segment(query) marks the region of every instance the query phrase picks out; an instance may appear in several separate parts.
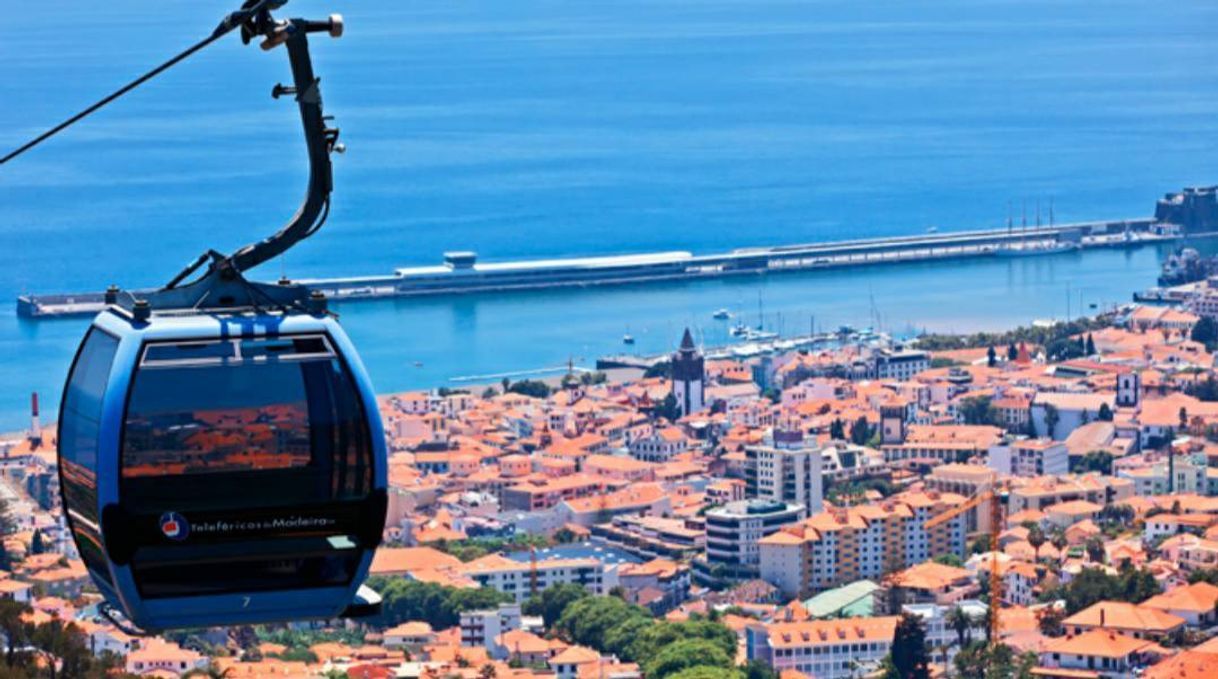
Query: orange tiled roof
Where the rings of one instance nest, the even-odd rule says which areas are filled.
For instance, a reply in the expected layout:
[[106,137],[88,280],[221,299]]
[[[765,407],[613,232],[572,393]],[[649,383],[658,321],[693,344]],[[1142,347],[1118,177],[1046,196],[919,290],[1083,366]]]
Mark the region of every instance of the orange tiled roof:
[[1062,623],[1067,626],[1102,627],[1108,629],[1125,630],[1139,632],[1166,633],[1182,627],[1186,623],[1184,619],[1153,607],[1147,607],[1119,601],[1101,601],[1067,618]]
[[1142,606],[1162,610],[1175,610],[1204,613],[1215,610],[1215,604],[1218,600],[1218,587],[1205,582],[1200,582],[1178,587],[1143,602]]

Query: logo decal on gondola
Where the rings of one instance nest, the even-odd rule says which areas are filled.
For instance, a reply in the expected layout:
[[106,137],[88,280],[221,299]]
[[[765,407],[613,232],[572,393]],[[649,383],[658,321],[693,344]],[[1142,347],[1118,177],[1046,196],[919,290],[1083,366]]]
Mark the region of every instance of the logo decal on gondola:
[[163,534],[167,537],[174,540],[184,540],[188,535],[190,530],[189,525],[183,516],[175,512],[165,512],[160,519],[160,527]]

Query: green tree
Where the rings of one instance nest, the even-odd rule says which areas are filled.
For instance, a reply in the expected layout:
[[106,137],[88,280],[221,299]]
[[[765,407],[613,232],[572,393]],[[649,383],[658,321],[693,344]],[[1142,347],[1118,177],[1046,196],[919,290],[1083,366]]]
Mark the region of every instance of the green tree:
[[668,420],[674,422],[680,419],[682,413],[676,397],[674,393],[670,392],[665,397],[661,403],[656,406],[655,410],[655,414]]
[[1050,403],[1045,403],[1043,407],[1044,411],[1044,417],[1047,437],[1051,439],[1055,439],[1055,431],[1057,426],[1060,421],[1060,414],[1056,406]]
[[886,679],[929,679],[930,656],[927,649],[926,630],[920,617],[904,612],[899,620],[895,630],[890,653],[892,671]]
[[1193,327],[1190,334],[1190,339],[1206,346],[1207,350],[1211,350],[1218,342],[1218,324],[1211,318],[1203,315]]
[[1123,601],[1133,603],[1140,603],[1161,592],[1159,586],[1150,571],[1142,569],[1126,568],[1116,575],[1111,575],[1099,568],[1085,568],[1067,584],[1044,594],[1045,599],[1061,598],[1065,600],[1067,615],[1072,615],[1100,601]]
[[1055,527],[1051,534],[1049,541],[1058,551],[1060,554],[1068,545],[1068,540],[1063,530],[1059,527]]
[[997,353],[994,346],[990,345],[987,350],[987,363],[988,367],[992,368],[996,366],[997,362]]
[[1050,605],[1042,608],[1037,612],[1038,627],[1043,635],[1053,637],[1061,636],[1064,632],[1063,622],[1066,616],[1065,611],[1058,607]]
[[638,657],[634,653],[635,645],[640,636],[656,625],[655,621],[641,615],[637,615],[626,619],[607,630],[603,640],[603,650],[627,662],[637,661]]
[[830,423],[829,434],[831,440],[840,441],[846,439],[845,430],[845,426],[840,418],[836,418]]
[[546,588],[540,595],[540,614],[546,627],[550,628],[555,625],[569,605],[590,595],[584,586],[573,583],[563,583]]
[[551,392],[550,387],[544,382],[537,380],[530,380],[526,379],[509,384],[508,391],[519,394],[536,398],[545,398],[549,396]]
[[466,611],[492,608],[515,599],[491,588],[452,588],[430,583],[402,579],[370,578],[368,585],[381,594],[383,601],[381,618],[384,625],[391,626],[408,621],[425,621],[437,630],[449,628],[457,624],[461,613]]
[[1098,421],[1111,422],[1113,419],[1114,415],[1110,406],[1105,402],[1100,405],[1097,415]]
[[554,542],[558,544],[566,544],[575,542],[579,539],[575,532],[565,526],[556,531],[553,535]]
[[866,446],[872,435],[872,429],[865,416],[860,416],[853,424],[850,431],[850,439],[852,443],[861,446]]
[[1218,381],[1213,374],[1209,374],[1206,379],[1199,382],[1195,381],[1185,386],[1185,392],[1202,401],[1209,402],[1218,401]]
[[1033,525],[1029,530],[1027,539],[1029,543],[1034,549],[1034,560],[1039,562],[1039,550],[1047,540],[1042,528],[1038,525]]
[[1015,343],[1011,342],[1007,348],[1007,357],[1009,361],[1013,361],[1017,359],[1019,354],[1019,350]]
[[1106,553],[1104,540],[1098,536],[1091,536],[1084,542],[1084,548],[1089,560],[1094,563],[1103,564],[1105,560]]
[[1045,351],[1046,355],[1050,361],[1055,362],[1066,361],[1082,357],[1084,353],[1084,348],[1079,346],[1078,342],[1072,340],[1068,338],[1061,338],[1048,343],[1045,347]]
[[973,624],[972,616],[959,606],[955,606],[948,611],[945,617],[945,622],[956,634],[959,648],[964,648],[971,639],[971,632]]
[[993,406],[991,398],[987,396],[977,396],[962,398],[956,409],[966,425],[1001,425],[1001,417],[997,409]]
[[1086,340],[1086,346],[1085,351],[1088,356],[1093,356],[1097,354],[1096,345],[1095,345],[1093,337],[1091,333],[1088,333]]
[[633,617],[642,617],[650,619],[650,613],[640,607],[631,605],[616,597],[597,596],[582,598],[568,605],[554,626],[556,631],[572,642],[604,651],[605,636],[609,630]]
[[1188,583],[1193,584],[1203,582],[1214,585],[1218,585],[1218,568],[1206,568],[1196,570],[1189,574],[1188,579]]
[[732,630],[721,623],[707,620],[689,620],[680,622],[660,622],[641,632],[632,647],[632,657],[636,659],[644,659],[655,656],[664,648],[680,641],[695,639],[708,641],[715,644],[729,657],[736,656],[737,638]]
[[778,679],[779,674],[772,666],[765,662],[760,660],[755,659],[747,662],[744,668],[745,679]]
[[650,679],[664,679],[669,676],[694,667],[706,667],[731,668],[734,660],[718,645],[706,639],[683,639],[663,647],[654,657],[644,660],[644,675]]
[[991,550],[990,543],[990,538],[988,534],[983,534],[975,537],[969,544],[969,555],[982,554]]
[[934,557],[933,561],[940,564],[959,568],[964,566],[963,561],[960,556],[954,553],[944,553]]
[[1087,453],[1083,456],[1072,460],[1072,471],[1076,473],[1097,472],[1107,475],[1111,475],[1114,456],[1107,451],[1099,450],[1095,450]]
[[51,679],[56,679],[61,676],[66,678],[86,676],[94,665],[84,632],[74,623],[65,623],[56,617],[49,621],[36,626],[29,637],[30,646],[43,660],[44,668]]
[[19,650],[25,647],[28,643],[28,630],[22,616],[29,610],[27,606],[12,600],[0,599],[0,631],[5,641],[5,665],[10,668],[14,667],[17,663]]
[[737,669],[702,665],[678,671],[669,675],[669,679],[748,679],[747,675]]

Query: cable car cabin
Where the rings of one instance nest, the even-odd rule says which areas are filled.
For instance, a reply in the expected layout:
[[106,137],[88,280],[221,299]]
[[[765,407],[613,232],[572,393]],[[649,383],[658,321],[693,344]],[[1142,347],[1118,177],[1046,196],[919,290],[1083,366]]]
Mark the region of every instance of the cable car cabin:
[[371,384],[348,338],[335,321],[325,316],[248,314],[156,315],[141,323],[113,307],[97,316],[80,346],[67,381],[60,414],[59,463],[64,503],[79,553],[104,596],[134,624],[146,630],[338,617],[355,601],[384,527],[386,504],[385,440]]

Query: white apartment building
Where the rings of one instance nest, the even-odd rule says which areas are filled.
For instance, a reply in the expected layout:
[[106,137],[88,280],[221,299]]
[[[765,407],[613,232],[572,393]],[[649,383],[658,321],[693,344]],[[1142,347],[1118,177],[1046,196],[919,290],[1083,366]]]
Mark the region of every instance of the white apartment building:
[[534,593],[559,584],[580,584],[593,594],[604,594],[617,585],[616,570],[605,568],[600,560],[593,558],[541,559],[534,561],[517,561],[498,554],[491,554],[464,565],[460,572],[481,585],[514,596],[517,602],[523,603]]
[[706,561],[694,560],[695,575],[703,581],[721,579],[750,579],[758,576],[760,559],[759,541],[788,525],[799,522],[807,516],[804,505],[765,500],[748,500],[729,504],[709,510],[706,514]]
[[817,446],[805,443],[802,432],[795,427],[773,429],[765,445],[746,446],[745,480],[747,497],[803,505],[812,513],[820,512],[823,507],[823,451]]
[[1069,453],[1065,444],[1046,439],[1021,439],[1010,441],[1004,441],[989,448],[988,466],[999,473],[1028,478],[1049,475],[1063,475],[1069,473]]
[[773,667],[778,674],[791,670],[822,679],[844,679],[865,675],[878,668],[891,647],[898,616],[774,623],[768,625],[754,624],[746,628],[746,651],[748,660],[759,660]]
[[668,462],[675,456],[689,449],[689,440],[678,427],[666,427],[658,430],[651,435],[634,440],[629,445],[630,454],[636,459],[647,462],[658,463]]
[[522,629],[523,624],[520,604],[501,604],[497,609],[465,612],[460,615],[461,645],[472,647],[487,647],[489,642],[506,632]]
[[875,378],[885,380],[907,381],[917,374],[930,369],[930,354],[924,351],[916,350],[902,350],[898,351],[882,350],[875,355]]
[[[1171,475],[1175,477],[1171,492],[1209,496],[1218,494],[1218,476],[1211,477],[1204,453],[1198,453],[1190,455],[1176,455],[1172,463]],[[1131,469],[1119,469],[1116,476],[1133,480],[1136,495],[1145,496],[1167,494],[1169,490],[1169,465],[1165,460],[1146,467]]]

